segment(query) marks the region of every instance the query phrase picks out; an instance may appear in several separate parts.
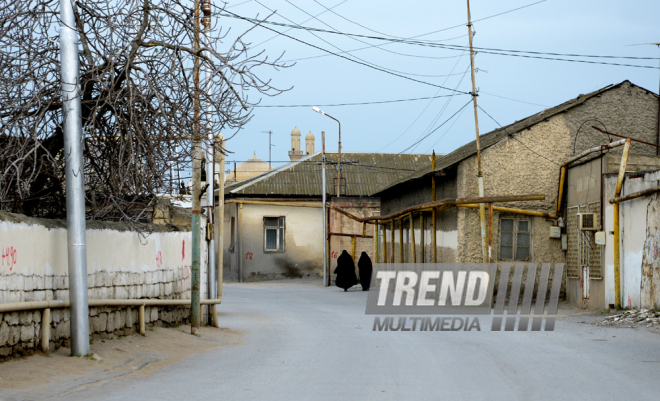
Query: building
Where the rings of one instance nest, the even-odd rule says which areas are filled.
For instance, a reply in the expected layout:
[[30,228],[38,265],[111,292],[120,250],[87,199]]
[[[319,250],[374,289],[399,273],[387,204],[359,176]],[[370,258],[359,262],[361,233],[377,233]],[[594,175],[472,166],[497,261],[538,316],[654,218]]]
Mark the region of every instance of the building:
[[[589,211],[600,214],[603,208],[600,179],[591,179],[588,184],[578,182],[580,175],[599,176],[612,170],[621,161],[621,147],[592,154],[567,165],[566,184],[560,189],[561,166],[573,156],[593,147],[608,144],[612,137],[595,130],[591,126],[606,126],[609,132],[621,134],[658,145],[658,95],[625,81],[576,98],[480,137],[485,196],[504,196],[539,194],[545,196],[541,201],[494,203],[491,256],[493,261],[552,263],[566,263],[565,291],[572,303],[596,309],[604,307],[605,302],[583,304],[580,288],[584,279],[579,255],[576,249],[577,240],[570,234],[577,232],[576,222],[571,218],[577,205],[587,205]],[[432,261],[434,252],[437,262],[482,262],[480,218],[476,204],[429,208],[410,217],[393,217],[394,223],[381,225],[385,236],[379,260],[388,262],[413,261],[413,250],[415,261]],[[382,215],[392,215],[412,206],[432,202],[432,187],[435,180],[435,199],[477,198],[477,187],[476,144],[472,142],[437,160],[435,168],[427,167],[402,180],[381,188],[372,196],[380,198]],[[657,165],[656,148],[639,143],[633,143],[630,158],[642,168]],[[603,276],[594,270],[587,280],[592,290],[602,285]],[[598,159],[593,166],[584,164],[594,157]],[[432,213],[435,213],[435,236],[433,230]],[[562,233],[567,240],[562,247]],[[580,200],[577,192],[586,193]],[[433,236],[437,240],[434,251]]]
[[[343,249],[358,255],[362,250],[374,257],[373,225],[366,226],[332,210],[324,217],[322,206],[322,153],[313,153],[286,165],[225,187],[225,203],[223,225],[223,276],[226,281],[253,281],[286,277],[323,276],[323,219],[329,220],[330,245],[327,259],[334,260]],[[370,196],[378,188],[399,180],[431,162],[429,155],[355,153],[342,151],[340,197],[337,197],[337,153],[326,153],[326,193],[330,204],[359,217],[368,217],[380,214],[380,201]],[[330,266],[329,273],[330,277],[335,266]]]
[[235,167],[235,169],[230,171],[226,178],[226,183],[228,184],[234,182],[242,181],[260,174],[272,170],[268,163],[256,157],[256,151],[253,157]]

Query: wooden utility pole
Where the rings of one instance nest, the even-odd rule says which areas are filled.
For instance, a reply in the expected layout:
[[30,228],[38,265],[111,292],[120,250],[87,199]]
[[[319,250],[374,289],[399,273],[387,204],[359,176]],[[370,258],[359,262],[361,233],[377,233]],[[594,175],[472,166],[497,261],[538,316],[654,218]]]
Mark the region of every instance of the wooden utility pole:
[[[473,44],[473,36],[469,0],[467,0],[468,25],[471,68],[472,92],[471,94],[473,99],[476,139],[477,155],[478,185],[479,197],[484,198],[484,189],[481,156],[477,103],[477,93],[475,79],[474,57]],[[479,203],[481,230],[482,262],[487,263],[488,261],[486,229],[485,203]]]
[[[194,58],[193,78],[194,82],[194,113],[193,138],[192,143],[193,147],[192,196],[192,252],[191,256],[192,260],[191,275],[191,333],[196,335],[200,324],[200,271],[201,249],[201,160],[205,157],[202,145],[200,126],[200,87],[199,83],[200,61],[197,55]],[[200,0],[194,0],[194,27],[195,31],[194,40],[194,49],[197,53],[200,48]]]

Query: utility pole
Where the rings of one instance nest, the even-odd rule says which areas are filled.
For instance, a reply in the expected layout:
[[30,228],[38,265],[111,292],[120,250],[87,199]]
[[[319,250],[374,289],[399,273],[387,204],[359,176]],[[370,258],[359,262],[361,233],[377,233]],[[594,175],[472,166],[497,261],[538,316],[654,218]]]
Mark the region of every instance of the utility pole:
[[[212,94],[212,84],[213,80],[211,66],[206,63],[204,65],[204,77],[206,85],[206,96],[207,101],[206,106],[205,120],[207,140],[206,149],[207,189],[206,193],[207,205],[207,223],[208,253],[208,281],[209,299],[217,299],[216,260],[214,226],[214,218],[215,194],[214,190],[215,172],[214,150],[215,146],[214,141],[211,98]],[[204,46],[209,50],[211,46],[210,34],[211,24],[211,7],[210,0],[202,0],[201,6],[203,14],[202,22],[204,29]],[[205,51],[206,58],[210,58],[210,51]],[[209,314],[209,320],[215,315],[216,314]],[[211,324],[217,325],[217,322],[211,322]]]
[[70,313],[71,355],[86,355],[90,354],[89,341],[89,320],[87,274],[86,231],[85,210],[84,176],[82,125],[82,115],[80,98],[78,34],[74,27],[77,26],[71,0],[60,0],[61,19],[60,28],[61,86],[62,90],[65,169],[68,260]]
[[[477,104],[477,93],[475,79],[474,57],[473,44],[473,36],[469,0],[467,0],[468,25],[471,68],[472,90],[471,94],[473,99],[476,139],[478,176],[478,185],[479,197],[484,197],[484,190],[482,166],[479,131]],[[485,204],[480,202],[479,206],[481,229],[482,263],[488,263],[486,232],[486,227]]]
[[271,130],[267,131],[262,131],[262,133],[268,133],[269,135],[269,168],[273,169],[272,168],[271,163],[272,157],[271,159],[271,154],[272,146],[275,146],[271,144],[272,132]]
[[[222,298],[223,268],[223,238],[224,206],[224,187],[225,175],[224,171],[225,165],[225,154],[224,156],[225,146],[224,137],[220,134],[216,134],[215,141],[219,148],[215,150],[216,154],[215,160],[219,164],[218,185],[218,205],[215,211],[215,221],[217,229],[216,259],[218,267],[217,282],[217,298]],[[217,328],[220,322],[214,322]],[[213,313],[215,317],[217,314]]]
[[339,120],[335,118],[324,112],[317,107],[313,107],[314,111],[332,119],[339,124],[338,147],[338,151],[337,174],[337,197],[340,197],[341,169],[341,124]]
[[[191,314],[190,318],[191,326],[191,334],[196,335],[200,324],[200,271],[201,249],[201,160],[205,157],[202,145],[200,127],[200,87],[199,83],[200,61],[199,56],[195,55],[194,60],[193,78],[194,82],[194,111],[193,134],[192,144],[193,146],[192,197],[192,252],[191,256],[192,260],[191,277]],[[200,0],[194,0],[194,21],[193,25],[195,30],[194,41],[194,49],[197,53],[200,48]]]
[[322,214],[323,222],[323,242],[324,246],[323,251],[323,278],[324,286],[329,286],[328,279],[327,281],[328,276],[327,253],[328,253],[327,240],[326,208],[326,169],[325,146],[325,133],[326,132],[322,131],[322,192],[323,216]]

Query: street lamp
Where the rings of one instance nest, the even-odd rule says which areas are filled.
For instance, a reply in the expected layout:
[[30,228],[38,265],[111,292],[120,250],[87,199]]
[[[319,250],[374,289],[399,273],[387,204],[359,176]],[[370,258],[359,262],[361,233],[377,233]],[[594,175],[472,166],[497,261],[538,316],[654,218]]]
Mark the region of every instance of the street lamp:
[[338,122],[339,126],[338,149],[337,175],[337,197],[341,196],[340,195],[340,189],[341,167],[341,125],[340,121],[319,109],[318,107],[314,106],[313,109],[314,111],[332,119]]

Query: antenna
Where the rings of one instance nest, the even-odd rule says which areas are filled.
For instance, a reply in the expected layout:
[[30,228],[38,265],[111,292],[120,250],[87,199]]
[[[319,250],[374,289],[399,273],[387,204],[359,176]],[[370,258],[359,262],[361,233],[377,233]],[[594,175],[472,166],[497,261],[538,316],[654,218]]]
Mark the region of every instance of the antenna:
[[262,133],[266,133],[269,134],[269,168],[272,169],[271,162],[271,150],[274,145],[271,144],[272,132],[271,130],[267,131],[262,131]]

